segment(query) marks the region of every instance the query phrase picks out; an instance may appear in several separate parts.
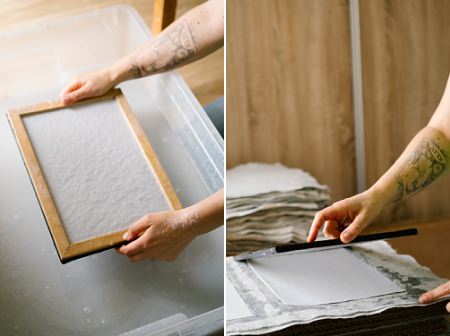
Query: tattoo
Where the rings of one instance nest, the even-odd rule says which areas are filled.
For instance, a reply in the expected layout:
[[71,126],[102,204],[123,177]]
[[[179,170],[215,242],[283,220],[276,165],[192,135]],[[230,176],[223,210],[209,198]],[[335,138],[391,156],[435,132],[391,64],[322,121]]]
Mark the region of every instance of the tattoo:
[[140,67],[135,63],[137,62],[133,62],[130,67],[130,72],[133,77],[133,78],[137,78],[142,77],[142,73]]
[[398,202],[412,194],[425,188],[440,176],[447,170],[449,155],[435,140],[424,138],[409,157],[405,166],[402,167],[396,175],[397,184],[397,188],[394,201]]
[[154,54],[149,58],[154,60],[148,64],[140,65],[136,62],[132,62],[129,71],[132,76],[136,78],[172,69],[185,62],[194,56],[198,53],[197,43],[195,39],[192,31],[185,19],[167,30],[162,32],[155,40],[149,52]]

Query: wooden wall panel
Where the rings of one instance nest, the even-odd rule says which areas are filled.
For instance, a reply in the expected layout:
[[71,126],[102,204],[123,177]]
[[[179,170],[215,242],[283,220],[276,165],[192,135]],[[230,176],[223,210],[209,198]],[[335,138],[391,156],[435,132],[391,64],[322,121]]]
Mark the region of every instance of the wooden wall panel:
[[[360,0],[363,86],[367,177],[369,186],[390,167],[416,133],[427,124],[442,95],[450,70],[450,0],[376,0]],[[386,209],[378,221],[387,222],[408,219],[427,219],[435,217],[448,216],[450,212],[449,202],[450,198],[450,176],[446,176],[427,190],[400,204]]]
[[339,199],[354,194],[356,190],[352,101],[351,62],[348,1],[342,0],[227,0],[227,168],[250,161],[271,162],[279,161],[289,166],[303,168],[331,187],[333,199]]

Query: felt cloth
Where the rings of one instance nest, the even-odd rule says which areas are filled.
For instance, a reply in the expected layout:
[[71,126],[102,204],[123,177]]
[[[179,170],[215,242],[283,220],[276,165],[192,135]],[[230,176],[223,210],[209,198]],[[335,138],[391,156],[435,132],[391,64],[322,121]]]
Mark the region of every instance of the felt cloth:
[[[383,274],[398,286],[405,290],[402,292],[330,304],[316,305],[288,305],[283,303],[246,262],[238,262],[231,258],[227,258],[226,263],[228,281],[232,284],[252,315],[243,318],[227,319],[227,335],[234,335],[243,334],[254,335],[284,331],[280,334],[311,335],[370,334],[371,329],[384,326],[384,330],[375,334],[389,335],[394,330],[406,330],[415,325],[414,332],[406,335],[430,335],[442,333],[445,328],[445,318],[440,316],[440,312],[445,316],[444,302],[426,306],[419,304],[417,300],[420,294],[446,281],[434,275],[429,269],[418,264],[412,257],[398,254],[385,241],[366,243],[347,249],[357,257]],[[292,267],[301,267],[301,265],[292,265]],[[338,288],[346,284],[337,284]]]

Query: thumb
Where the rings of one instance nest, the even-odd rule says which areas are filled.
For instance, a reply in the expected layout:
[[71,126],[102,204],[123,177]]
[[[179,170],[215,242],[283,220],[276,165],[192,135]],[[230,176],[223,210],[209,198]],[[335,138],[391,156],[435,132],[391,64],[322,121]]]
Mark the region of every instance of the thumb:
[[444,296],[450,294],[450,282],[448,282],[441,285],[436,288],[429,291],[421,295],[419,299],[419,302],[424,304],[433,302],[434,301],[439,298]]
[[367,225],[367,221],[364,215],[360,214],[358,214],[350,225],[341,233],[340,238],[343,243],[349,243],[358,236]]
[[127,231],[123,236],[123,239],[130,241],[134,239],[139,236],[140,233],[145,230],[149,227],[151,226],[150,215],[151,214],[149,214],[142,217],[130,226],[130,227]]

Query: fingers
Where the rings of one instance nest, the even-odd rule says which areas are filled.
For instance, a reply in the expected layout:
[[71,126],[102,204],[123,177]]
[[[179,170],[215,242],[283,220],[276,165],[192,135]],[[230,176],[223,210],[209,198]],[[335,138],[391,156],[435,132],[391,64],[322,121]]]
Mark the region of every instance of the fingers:
[[139,220],[132,224],[125,234],[123,235],[123,239],[124,239],[128,241],[134,240],[137,236],[138,237],[141,232],[146,230],[151,225],[150,221],[151,217],[150,215],[146,215],[142,217]]
[[335,210],[332,205],[316,213],[308,235],[307,242],[312,242],[316,239],[320,229],[323,225],[326,220],[331,219],[335,216]]
[[147,258],[144,252],[139,252],[130,256],[128,256],[128,259],[132,262],[137,262],[142,261],[146,259],[148,259]]
[[323,230],[325,237],[327,237],[329,239],[336,239],[340,237],[340,233],[341,233],[339,229],[338,224],[336,221],[330,220],[325,222],[324,231]]
[[340,238],[343,243],[349,243],[358,236],[367,225],[366,217],[362,214],[358,214],[350,225],[340,234]]
[[85,91],[86,83],[82,81],[78,80],[75,80],[66,87],[60,94],[60,98],[62,102],[64,105],[68,105],[72,104],[81,99],[86,95]]
[[74,80],[61,91],[60,96],[61,98],[65,95],[77,90],[85,84],[82,81],[78,80]]
[[142,235],[141,237],[125,245],[121,246],[118,250],[118,252],[129,257],[143,251],[145,248],[145,244],[144,240],[146,235]]
[[[447,295],[450,294],[450,282],[447,282],[421,295],[419,299],[419,302],[423,304],[431,303],[437,299]],[[448,311],[450,307],[449,304],[447,304],[447,309]]]

